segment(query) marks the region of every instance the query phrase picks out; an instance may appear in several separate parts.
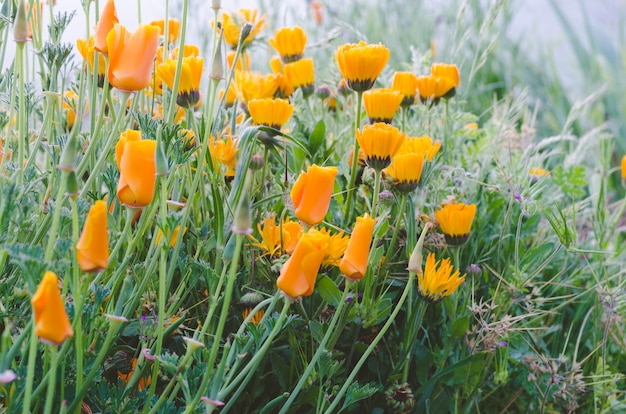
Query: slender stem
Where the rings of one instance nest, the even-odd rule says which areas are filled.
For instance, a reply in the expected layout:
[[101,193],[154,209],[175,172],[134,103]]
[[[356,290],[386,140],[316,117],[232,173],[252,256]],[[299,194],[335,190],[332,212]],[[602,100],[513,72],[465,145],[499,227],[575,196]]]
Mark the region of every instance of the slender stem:
[[358,158],[360,146],[356,136],[356,132],[360,127],[362,99],[362,92],[357,92],[356,118],[355,119],[354,148],[353,155],[350,178],[349,184],[346,190],[348,192],[346,206],[344,213],[344,223],[350,223],[352,214],[351,213],[353,198],[355,197],[354,193],[356,192],[355,185],[358,166]]
[[285,404],[280,411],[279,414],[285,414],[293,403],[313,370],[322,354],[326,351],[326,346],[328,341],[335,332],[335,326],[340,317],[343,312],[343,308],[351,288],[351,282],[346,282],[343,294],[336,310],[325,334],[318,346],[317,350],[308,365]]
[[23,163],[25,151],[25,142],[27,138],[27,131],[25,127],[26,117],[25,111],[26,107],[25,92],[25,79],[26,73],[24,69],[24,52],[25,42],[17,42],[16,60],[18,75],[19,104],[18,113],[18,168],[17,183],[18,187],[22,184],[24,168],[23,167]]
[[417,333],[421,326],[425,315],[428,304],[427,300],[421,300],[415,314],[409,314],[410,319],[408,325],[410,330],[409,335],[405,335],[402,348],[405,352],[404,359],[400,362],[403,366],[402,383],[406,383],[408,380],[408,376],[412,351],[413,351]]
[[66,185],[66,178],[68,173],[65,171],[61,171],[60,181],[58,184],[58,188],[57,195],[55,201],[55,209],[53,214],[53,218],[52,225],[50,230],[44,259],[46,263],[50,263],[54,252],[54,246],[57,239],[57,236],[60,218],[61,208],[64,200],[64,196]]
[[[58,364],[59,356],[58,349],[56,345],[51,345],[48,349],[51,355],[51,361],[49,369],[48,388],[47,387],[46,400],[45,405],[44,414],[50,414],[52,411],[52,407],[54,400],[54,396],[57,379],[56,378],[56,372]],[[80,336],[80,332],[79,334],[76,336]]]
[[399,232],[400,225],[400,221],[404,218],[404,212],[405,206],[407,199],[407,195],[402,193],[399,209],[397,214],[395,220],[393,227],[394,227],[392,237],[388,249],[387,248],[386,260],[391,261],[391,256],[394,252],[395,246]]
[[[180,82],[180,76],[182,67],[184,46],[187,22],[188,6],[189,0],[183,0],[183,5],[182,18],[179,42],[179,50],[176,69],[176,73],[172,90],[172,94],[167,114],[167,118],[165,118],[168,122],[172,122],[174,118],[176,103],[176,98]],[[166,38],[164,43],[168,44],[168,39]],[[168,26],[167,20],[164,25]]]
[[377,210],[379,198],[381,180],[382,170],[376,170],[375,173],[375,183],[373,195],[373,199],[371,209],[371,217],[375,219],[377,216]]
[[[78,333],[75,337],[76,367],[76,388],[79,389],[82,387],[83,375],[83,346],[82,341],[83,337],[82,332],[82,305],[83,301],[80,283],[80,269],[78,265],[76,251],[73,253],[73,264],[72,268],[73,280],[73,293],[75,302],[77,306],[75,309],[74,331]],[[79,239],[79,229],[78,210],[76,197],[72,197],[72,244],[75,250]]]
[[32,326],[29,344],[28,362],[27,369],[27,373],[24,398],[23,405],[22,414],[29,414],[30,412],[32,389],[35,369],[37,349],[38,339],[35,330],[34,314],[32,320]]

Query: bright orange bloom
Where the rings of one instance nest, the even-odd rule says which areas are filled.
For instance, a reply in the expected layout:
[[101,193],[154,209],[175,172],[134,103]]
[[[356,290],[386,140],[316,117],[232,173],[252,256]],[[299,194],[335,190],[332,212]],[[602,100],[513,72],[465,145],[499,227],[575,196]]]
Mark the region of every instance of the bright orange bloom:
[[244,45],[247,45],[255,39],[262,30],[266,28],[268,24],[265,20],[266,16],[265,15],[257,16],[258,12],[256,9],[241,9],[236,13],[232,14],[227,13],[223,13],[222,18],[222,28],[224,35],[224,40],[232,49],[236,49],[238,44],[242,26],[246,23],[250,23],[252,25],[252,29],[250,33],[244,41]]
[[236,156],[239,151],[239,148],[237,148],[238,140],[233,140],[232,135],[228,134],[228,139],[215,139],[211,134],[209,141],[209,149],[215,170],[219,169],[219,165],[225,166],[226,170],[224,174],[225,177],[234,177],[235,173],[236,160]]
[[224,97],[225,92],[224,89],[220,89],[218,96],[219,100],[220,100],[224,99],[225,107],[229,108],[233,106],[237,98],[237,91],[234,84],[231,84],[227,92],[226,91],[226,96]]
[[445,97],[454,87],[454,82],[451,78],[431,76],[421,76],[417,78],[417,87],[421,102],[433,104],[437,104],[440,98]]
[[339,46],[336,52],[336,59],[341,73],[346,80],[348,87],[353,90],[359,92],[365,91],[371,88],[385,66],[390,56],[390,50],[381,44],[368,44],[362,41],[357,44],[346,44]]
[[254,124],[259,125],[264,125],[279,130],[290,118],[294,110],[294,105],[283,99],[254,99],[248,103],[248,110],[252,119]]
[[36,291],[31,300],[31,304],[33,308],[35,323],[35,332],[42,342],[49,343],[57,346],[62,344],[65,340],[73,335],[73,330],[64,307],[64,302],[59,289],[57,275],[50,271],[46,271]]
[[441,147],[441,142],[437,140],[438,141],[433,141],[433,139],[426,135],[419,137],[407,137],[404,141],[400,149],[399,153],[421,153],[425,156],[427,161],[431,161],[434,157],[439,151]]
[[320,223],[324,218],[328,210],[334,186],[336,176],[338,172],[337,167],[321,167],[314,164],[305,171],[301,173],[291,190],[290,195],[295,208],[295,214],[298,219],[311,226]]
[[[185,108],[189,108],[195,106],[200,100],[200,86],[203,69],[204,61],[202,57],[193,56],[183,57],[176,100],[177,104]],[[173,89],[176,76],[177,60],[168,59],[165,63],[158,65],[156,72],[159,78],[171,89]]]
[[253,99],[257,99],[272,98],[276,92],[280,82],[278,76],[274,74],[264,75],[257,72],[249,71],[241,71],[237,70],[235,73],[235,84],[239,99],[246,105]]
[[290,220],[285,220],[281,226],[276,225],[275,220],[275,216],[273,215],[265,218],[262,223],[257,223],[257,228],[261,237],[260,243],[256,238],[249,236],[255,242],[253,246],[259,247],[266,251],[270,256],[277,256],[284,253],[291,254],[295,248],[299,239],[302,235],[302,226],[299,222]]
[[441,209],[435,212],[436,218],[448,244],[455,246],[463,244],[468,238],[470,233],[471,227],[476,211],[476,204],[467,205],[463,203],[454,203],[444,204]]
[[[180,20],[172,18],[168,22],[168,41],[170,44],[176,42],[180,33],[181,24]],[[163,36],[165,35],[165,20],[156,20],[158,21],[153,21],[149,24],[160,28],[160,35]]]
[[346,250],[339,266],[343,275],[352,280],[361,280],[366,273],[370,248],[374,228],[375,220],[366,213],[363,217],[357,217],[355,226],[353,230]]
[[[95,59],[94,38],[92,35],[88,40],[78,39],[76,43],[77,48],[83,59],[87,61],[89,69],[93,74],[95,67]],[[102,86],[104,83],[104,78],[106,74],[106,60],[103,54],[98,54],[98,86]]]
[[424,161],[424,153],[400,153],[396,154],[388,168],[384,170],[393,180],[393,188],[403,193],[409,193],[416,189],[421,177]]
[[385,168],[390,164],[391,160],[398,151],[406,137],[406,134],[401,132],[396,128],[386,123],[379,122],[370,125],[366,125],[360,130],[356,130],[357,139],[366,157],[367,165],[376,170],[381,170]]
[[317,24],[321,24],[323,21],[323,15],[322,11],[324,7],[322,3],[321,2],[317,0],[313,0],[311,3],[311,7],[314,15],[315,20]]
[[314,90],[315,73],[314,70],[314,63],[312,59],[300,59],[300,60],[290,63],[285,64],[283,68],[284,73],[287,79],[293,88],[294,89],[301,89],[304,97],[306,98],[312,94]]
[[66,113],[67,124],[67,129],[70,130],[74,124],[76,117],[76,112],[78,96],[74,90],[69,90],[64,93],[63,100],[62,108]]
[[151,203],[154,196],[156,181],[156,166],[155,159],[156,141],[152,140],[142,140],[140,131],[127,130],[126,132],[122,133],[116,147],[116,161],[120,172],[120,176],[117,189],[117,195],[121,203],[127,206],[137,208],[141,208],[145,207]]
[[418,272],[418,290],[421,296],[430,301],[435,302],[439,301],[455,292],[458,288],[465,280],[465,275],[461,276],[459,270],[454,271],[454,269],[449,258],[436,262],[434,253],[430,252],[427,258],[424,272]]
[[401,104],[402,107],[407,107],[415,103],[416,96],[417,90],[417,77],[414,73],[410,72],[395,72],[392,83],[392,89],[393,89],[401,93],[403,97]]
[[283,62],[286,63],[294,62],[301,59],[307,42],[307,35],[301,27],[296,26],[292,28],[288,27],[285,27],[275,30],[275,37],[269,40],[270,45],[279,53]]
[[[131,368],[128,373],[125,374],[118,370],[117,374],[120,379],[126,384],[132,377],[137,364],[138,360],[137,358],[133,358],[131,364]],[[138,388],[141,392],[147,387],[149,387],[151,383],[151,376],[143,377],[139,379],[138,383]]]
[[363,95],[363,101],[370,123],[382,122],[390,124],[403,99],[401,93],[393,89],[387,88],[377,88],[366,91]]
[[281,269],[280,275],[277,280],[277,286],[284,294],[293,299],[303,296],[310,296],[313,292],[316,279],[319,269],[326,254],[329,242],[329,236],[312,228],[300,238],[291,257],[283,265]]
[[99,271],[106,269],[108,265],[109,255],[107,220],[108,216],[107,212],[106,203],[99,199],[91,208],[85,223],[79,240],[76,246],[77,261],[81,270],[86,272]]
[[95,50],[104,54],[108,54],[108,48],[107,37],[109,33],[119,21],[116,11],[114,0],[108,0],[100,14],[100,18],[95,29],[95,39],[94,46]]
[[[237,62],[236,70],[241,70],[250,71],[250,55],[248,51],[244,51],[240,56]],[[233,68],[234,59],[236,55],[236,51],[228,51],[226,59],[227,65],[228,70],[232,70]]]
[[458,69],[455,64],[433,63],[431,66],[431,72],[432,76],[442,78],[449,78],[452,82],[453,86],[447,94],[443,97],[448,98],[454,97],[456,89],[459,85],[460,81],[460,77]]
[[283,251],[287,254],[292,254],[297,244],[303,233],[303,229],[301,224],[297,221],[293,220],[285,220],[282,224],[282,247]]
[[626,180],[626,155],[624,155],[621,160],[621,175],[622,179]]
[[130,34],[123,26],[116,24],[107,37],[109,60],[108,76],[110,84],[115,88],[125,91],[137,91],[143,89],[151,84],[155,57],[158,44],[159,29],[151,25],[140,25],[134,33]]

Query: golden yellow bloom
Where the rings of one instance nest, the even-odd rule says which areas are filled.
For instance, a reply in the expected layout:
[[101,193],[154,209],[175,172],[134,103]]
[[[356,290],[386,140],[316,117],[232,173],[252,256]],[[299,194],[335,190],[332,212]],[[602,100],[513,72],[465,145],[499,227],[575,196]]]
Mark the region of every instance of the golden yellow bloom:
[[363,102],[371,124],[378,122],[383,122],[391,125],[393,118],[403,99],[402,95],[396,90],[388,88],[377,88],[366,91],[363,95]]
[[[199,49],[196,45],[186,44],[183,47],[183,58],[190,57],[195,57],[199,56]],[[170,51],[169,58],[176,61],[179,55],[179,48],[177,47]],[[160,61],[164,61],[162,54],[163,47],[158,48],[161,50],[161,57]]]
[[440,98],[445,97],[447,93],[455,87],[452,78],[431,76],[421,76],[417,78],[417,87],[421,102],[433,105],[439,102]]
[[357,217],[356,222],[347,247],[339,266],[341,271],[344,276],[352,280],[360,280],[366,275],[369,254],[375,222],[367,213],[361,217]]
[[624,155],[621,160],[621,175],[622,179],[626,180],[626,155]]
[[393,188],[403,193],[409,193],[416,189],[420,180],[422,172],[424,160],[424,153],[405,153],[399,152],[393,159],[390,165],[385,171],[393,180],[392,184]]
[[249,236],[255,242],[253,246],[262,248],[269,256],[277,256],[284,253],[291,254],[301,236],[303,231],[302,226],[299,222],[291,220],[284,220],[281,227],[275,224],[275,216],[272,215],[265,218],[262,223],[257,223],[257,228],[261,237],[260,243],[256,238]]
[[239,100],[246,105],[253,99],[258,99],[273,98],[279,85],[279,78],[276,74],[262,75],[260,73],[251,71],[241,71],[237,70],[235,73],[235,84]]
[[[168,20],[168,43],[175,43],[177,40],[180,33],[181,23],[179,19],[172,18]],[[160,35],[163,36],[165,35],[165,20],[156,20],[158,21],[153,21],[149,24],[160,28]]]
[[114,0],[108,0],[100,14],[100,18],[95,29],[95,37],[94,46],[95,50],[104,54],[108,53],[107,37],[109,33],[119,21],[116,11]]
[[211,134],[209,141],[209,149],[213,162],[214,169],[218,169],[220,164],[226,167],[225,177],[234,177],[235,173],[236,160],[236,156],[239,151],[239,148],[237,148],[238,140],[233,140],[233,136],[229,134],[227,140],[219,139],[216,140]]
[[225,107],[227,108],[231,108],[234,104],[237,98],[237,91],[234,84],[232,82],[228,90],[225,94],[224,88],[220,90],[218,96],[219,100],[220,100],[224,99]]
[[76,246],[77,261],[81,270],[87,272],[97,272],[106,269],[108,265],[109,256],[108,235],[108,227],[107,225],[108,215],[105,201],[99,200],[91,207],[79,240]]
[[379,122],[371,125],[365,125],[362,129],[362,131],[357,129],[356,133],[357,139],[365,155],[367,164],[372,168],[379,171],[389,166],[391,160],[400,148],[407,134],[401,132],[396,128],[388,124]]
[[307,168],[307,172],[302,172],[294,184],[290,192],[290,196],[295,208],[295,214],[298,219],[311,226],[320,223],[324,218],[328,210],[330,204],[336,176],[338,172],[337,167],[321,167],[314,164]]
[[46,271],[36,291],[31,300],[31,304],[33,308],[35,324],[35,332],[41,341],[55,345],[61,345],[65,340],[73,335],[73,330],[64,307],[64,302],[59,289],[57,275],[50,271]]
[[[241,53],[237,63],[235,70],[239,70],[250,71],[250,54],[246,51]],[[228,70],[233,70],[234,59],[236,55],[236,51],[231,50],[227,52],[226,61]]]
[[390,50],[381,44],[368,44],[362,41],[356,44],[346,44],[339,46],[336,52],[336,58],[341,74],[346,80],[348,87],[357,92],[362,92],[371,88],[385,66],[390,56]]
[[283,62],[286,63],[294,62],[301,59],[307,42],[307,35],[301,27],[296,26],[292,28],[286,27],[275,30],[275,37],[269,40],[270,45],[279,53]]
[[459,85],[460,81],[460,77],[458,69],[455,64],[437,63],[433,63],[431,67],[431,73],[433,77],[447,78],[452,81],[453,86],[446,95],[442,96],[445,98],[451,98],[455,95],[456,89]]
[[474,122],[471,122],[464,125],[463,128],[467,130],[474,130],[478,128],[478,123]]
[[282,248],[285,254],[292,254],[297,244],[303,233],[303,229],[301,223],[295,220],[285,220],[282,224]]
[[283,99],[253,99],[248,104],[248,110],[254,124],[257,125],[264,125],[279,130],[290,118],[294,110],[294,105]]
[[[183,58],[179,80],[178,91],[176,101],[179,106],[186,108],[190,108],[196,105],[200,99],[200,85],[203,69],[204,59],[196,56],[191,56]],[[173,89],[176,76],[177,61],[168,59],[164,64],[158,64],[156,72],[159,78],[171,89]]]
[[[90,72],[93,74],[95,67],[95,59],[94,38],[92,35],[88,40],[80,39],[77,40],[76,44],[79,52],[85,61],[87,61]],[[106,60],[103,54],[98,54],[98,82],[97,80],[98,86],[103,87],[104,81],[106,74]]]
[[392,89],[397,91],[401,94],[403,98],[400,106],[405,107],[412,106],[415,102],[417,91],[417,77],[414,73],[410,72],[395,72],[392,83]]
[[[246,319],[251,312],[258,304],[262,302],[263,296],[256,292],[249,292],[241,297],[239,304],[242,308],[242,316],[244,320]],[[260,309],[251,319],[251,322],[258,326],[264,315],[264,309]]]
[[157,27],[149,25],[140,25],[134,33],[130,34],[123,26],[116,24],[107,36],[108,53],[109,57],[108,77],[111,85],[118,89],[126,91],[138,91],[150,85],[151,81],[159,34]]
[[120,172],[120,176],[117,189],[117,195],[122,204],[130,207],[143,208],[152,202],[156,183],[156,166],[155,159],[156,141],[152,140],[142,140],[140,131],[127,130],[126,132],[122,133],[116,147],[116,161]]
[[536,167],[537,168],[531,168],[529,172],[530,178],[534,181],[538,181],[540,178],[550,176],[550,171],[545,169]]
[[[176,246],[177,241],[180,231],[180,225],[179,225],[177,226],[176,226],[171,234],[169,241],[169,246],[173,248],[174,247]],[[156,234],[155,244],[158,246],[162,236],[163,236],[163,233],[161,229],[158,229],[157,236]],[[184,235],[186,232],[187,228],[185,227],[182,234]]]
[[438,141],[434,141],[430,136],[425,135],[420,137],[407,137],[404,141],[401,147],[399,152],[404,153],[421,153],[425,154],[426,160],[430,162],[439,151],[441,147],[441,142],[437,140]]
[[338,267],[348,245],[350,238],[342,231],[335,234],[331,234],[330,230],[323,228],[319,230],[319,231],[325,234],[329,237],[329,244],[327,250],[326,256],[322,262],[322,266],[328,267],[329,266],[336,266]]
[[315,73],[314,70],[314,63],[312,59],[300,59],[300,60],[290,63],[285,64],[283,68],[284,74],[293,88],[296,89],[301,88],[304,97],[306,98],[312,94],[314,90]]
[[421,296],[430,301],[435,302],[439,301],[455,292],[458,288],[465,280],[465,275],[461,276],[459,270],[454,271],[454,269],[449,258],[436,262],[434,253],[429,253],[427,258],[424,272],[419,272],[417,276],[418,278],[418,290]]
[[292,255],[284,264],[281,269],[280,275],[277,280],[277,287],[288,297],[294,299],[303,296],[310,296],[313,292],[317,274],[328,249],[329,239],[327,235],[312,228],[300,238]]
[[[132,377],[138,361],[138,359],[134,357],[130,363],[131,365],[129,371],[125,373],[119,370],[117,372],[118,377],[125,383],[128,383]],[[151,377],[149,376],[142,375],[137,384],[138,390],[142,391],[151,385]]]
[[446,240],[449,245],[457,246],[466,242],[469,236],[472,224],[476,211],[476,204],[467,205],[463,203],[457,203],[453,202],[448,204],[444,204],[441,209],[436,211],[435,215],[441,229],[445,236]]
[[62,106],[63,110],[66,114],[66,121],[67,130],[69,130],[73,127],[76,117],[76,113],[78,101],[78,96],[75,91],[69,90],[64,93]]
[[244,23],[249,23],[252,25],[252,29],[250,33],[244,41],[244,45],[247,45],[255,39],[262,30],[266,28],[268,24],[265,20],[266,16],[264,15],[258,16],[258,11],[255,9],[239,9],[238,12],[232,14],[224,12],[222,16],[222,28],[225,42],[233,49],[237,48],[242,27]]

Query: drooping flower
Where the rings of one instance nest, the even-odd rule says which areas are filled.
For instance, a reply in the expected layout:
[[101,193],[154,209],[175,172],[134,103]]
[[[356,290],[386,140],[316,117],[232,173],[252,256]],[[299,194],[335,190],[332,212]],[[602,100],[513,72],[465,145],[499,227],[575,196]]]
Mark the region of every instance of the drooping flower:
[[[95,57],[96,55],[94,45],[94,38],[92,35],[88,40],[80,39],[77,40],[76,44],[79,52],[85,61],[87,61],[90,72],[93,74],[95,67]],[[104,81],[106,74],[106,60],[103,54],[98,54],[97,69],[97,74],[98,78],[97,83],[100,88],[104,85]]]
[[108,48],[107,37],[109,33],[119,21],[116,11],[114,0],[108,0],[100,14],[100,18],[95,29],[95,37],[94,46],[95,50],[104,54],[108,54]]
[[454,88],[454,82],[451,78],[431,76],[421,76],[417,78],[417,87],[421,102],[431,105],[436,105],[442,97],[445,97],[447,93]]
[[367,164],[372,168],[379,171],[389,166],[391,160],[400,148],[406,136],[396,128],[386,123],[375,123],[370,125],[366,125],[360,130],[356,130],[357,139],[365,155]]
[[305,98],[309,97],[314,91],[314,80],[315,82],[314,64],[313,59],[301,59],[297,61],[285,64],[283,68],[284,74],[291,85],[293,89],[301,89],[304,97]]
[[346,44],[339,46],[336,52],[336,58],[341,74],[346,80],[348,87],[357,92],[362,92],[371,88],[385,66],[390,56],[390,50],[381,44],[368,44],[362,41],[355,44]]
[[[190,108],[196,105],[200,100],[200,85],[203,69],[204,59],[201,57],[191,56],[183,58],[179,80],[178,91],[176,99],[177,104],[185,108]],[[159,78],[171,89],[173,89],[176,77],[176,73],[177,61],[169,59],[163,64],[158,64],[156,72]]]
[[324,218],[328,210],[334,186],[335,178],[338,172],[337,167],[322,167],[312,164],[306,171],[301,173],[291,190],[290,195],[295,208],[295,214],[298,219],[311,226],[320,223]]
[[107,40],[109,59],[108,76],[110,84],[116,88],[125,91],[137,91],[143,89],[151,84],[155,57],[158,44],[159,31],[157,27],[149,25],[140,25],[134,33],[130,34],[123,25],[116,24],[107,36]]
[[400,106],[404,108],[412,105],[415,103],[417,91],[417,77],[414,73],[410,72],[395,72],[392,83],[392,89],[397,91],[401,94],[403,98]]
[[108,228],[107,223],[108,215],[105,201],[99,200],[94,203],[90,210],[86,220],[79,240],[76,246],[77,261],[81,270],[87,272],[97,272],[106,269],[108,265],[109,256],[108,235]]
[[284,27],[276,30],[274,38],[269,40],[270,45],[279,53],[283,62],[286,63],[294,62],[302,58],[303,53],[306,46],[307,36],[304,30],[298,26],[293,27]]
[[460,83],[460,77],[459,73],[458,68],[455,64],[437,63],[433,63],[431,66],[431,72],[432,76],[442,78],[447,78],[452,81],[453,87],[442,97],[447,98],[451,98],[455,96],[456,90]]
[[224,174],[227,178],[235,176],[235,168],[237,159],[236,156],[240,149],[237,147],[238,141],[233,139],[232,135],[228,134],[227,139],[216,139],[211,135],[209,139],[209,149],[213,163],[214,169],[218,169],[220,165],[226,166],[226,170]]
[[352,280],[361,280],[366,273],[370,248],[374,228],[375,220],[366,213],[362,217],[357,217],[356,222],[347,247],[339,266],[341,271],[344,276]]
[[255,39],[262,30],[266,28],[268,24],[265,20],[265,15],[258,16],[258,11],[255,9],[239,9],[238,12],[232,13],[233,14],[224,12],[222,16],[222,28],[225,42],[233,49],[236,49],[239,41],[242,26],[246,23],[252,24],[252,28],[249,34],[244,41],[244,45],[247,45]]
[[391,125],[393,118],[403,99],[402,95],[396,90],[388,88],[377,88],[366,91],[363,95],[363,102],[371,124],[378,122],[383,122]]
[[[172,18],[168,20],[168,43],[172,44],[176,42],[178,38],[180,33],[181,23],[179,19]],[[165,20],[156,20],[158,21],[153,21],[149,24],[160,28],[160,35],[163,36],[165,35]]]
[[142,208],[150,204],[153,198],[156,182],[156,166],[155,159],[156,141],[152,140],[142,140],[140,131],[127,130],[126,132],[122,133],[116,147],[116,161],[120,172],[120,176],[117,189],[117,195],[122,204],[135,208]]
[[424,161],[424,153],[406,152],[397,153],[389,166],[385,171],[393,180],[392,187],[402,193],[409,193],[413,191],[417,188],[421,177]]
[[35,323],[35,332],[41,341],[55,345],[61,345],[65,340],[73,335],[73,330],[70,322],[64,307],[64,301],[61,295],[58,284],[58,278],[56,274],[50,271],[46,271],[36,291],[31,300],[31,304],[33,308]]
[[471,227],[476,211],[476,204],[467,205],[463,203],[450,202],[452,203],[443,204],[441,209],[435,212],[436,218],[448,244],[453,246],[457,246],[466,242],[469,237]]
[[284,294],[293,299],[303,296],[310,296],[313,292],[315,283],[319,269],[326,254],[329,242],[327,235],[312,228],[300,238],[291,256],[283,265],[281,269],[280,275],[277,280],[277,286]]
[[455,271],[449,258],[436,262],[434,253],[430,252],[427,258],[424,272],[418,272],[418,290],[420,295],[431,302],[436,302],[441,300],[445,297],[454,293],[465,280],[465,275],[461,276],[458,269]]
[[254,124],[259,125],[264,125],[279,130],[290,118],[294,110],[294,105],[283,99],[253,99],[248,104],[248,110]]

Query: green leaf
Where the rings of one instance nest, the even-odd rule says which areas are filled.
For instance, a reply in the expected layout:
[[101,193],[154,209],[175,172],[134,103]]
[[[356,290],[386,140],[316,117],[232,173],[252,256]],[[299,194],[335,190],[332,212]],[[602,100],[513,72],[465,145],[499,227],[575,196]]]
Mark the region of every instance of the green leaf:
[[342,408],[339,412],[340,412],[361,400],[365,399],[375,394],[378,390],[376,387],[370,384],[366,384],[360,387],[358,382],[353,382],[349,387]]
[[319,149],[324,141],[326,129],[324,121],[320,119],[315,126],[309,138],[309,151],[312,155],[316,154]]
[[342,295],[339,289],[332,280],[327,276],[323,275],[317,278],[317,284],[315,290],[321,295],[324,300],[336,308],[338,305]]
[[451,328],[450,332],[452,337],[457,338],[464,336],[469,327],[469,317],[465,316],[455,320],[452,325]]

